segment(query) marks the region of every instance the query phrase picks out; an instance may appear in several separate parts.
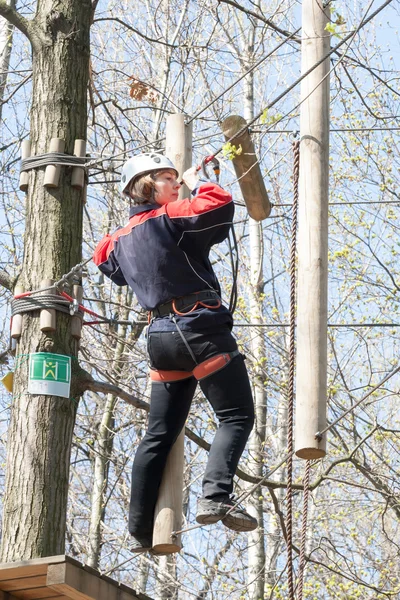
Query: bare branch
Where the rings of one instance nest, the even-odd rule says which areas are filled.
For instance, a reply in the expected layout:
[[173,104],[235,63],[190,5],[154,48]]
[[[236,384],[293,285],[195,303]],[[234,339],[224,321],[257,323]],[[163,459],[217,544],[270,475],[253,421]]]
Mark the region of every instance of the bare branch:
[[0,285],[5,288],[11,291],[13,290],[13,287],[14,281],[12,278],[6,271],[0,270]]
[[93,19],[93,22],[108,21],[113,21],[117,22],[123,26],[127,29],[133,32],[141,37],[146,40],[152,43],[159,43],[166,46],[170,47],[175,48],[185,47],[185,44],[181,45],[171,44],[167,42],[162,41],[161,39],[157,39],[151,38],[147,36],[143,33],[128,24],[121,19],[114,17],[104,17],[100,18]]
[[219,0],[219,3],[224,3],[232,6],[248,15],[260,20],[266,24],[272,29],[286,37],[293,37],[294,41],[301,41],[300,39],[296,39],[292,32],[279,28],[272,20],[268,19],[261,14],[253,11],[244,7],[237,3],[232,0]]
[[90,377],[87,372],[85,379],[80,382],[81,387],[81,391],[89,391],[115,395],[121,398],[133,407],[149,412],[150,406],[148,403],[133,396],[118,386],[105,382],[98,381]]
[[18,11],[7,4],[5,0],[0,0],[0,15],[6,19],[27,37],[31,42],[33,47],[37,36],[32,21],[27,19],[21,15]]

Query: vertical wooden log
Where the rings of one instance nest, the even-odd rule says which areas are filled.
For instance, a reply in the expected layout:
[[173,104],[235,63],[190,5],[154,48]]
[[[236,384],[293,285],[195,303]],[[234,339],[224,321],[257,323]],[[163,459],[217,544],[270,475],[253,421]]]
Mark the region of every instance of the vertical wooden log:
[[[175,165],[181,178],[185,170],[192,166],[192,124],[185,125],[184,119],[184,115],[177,113],[168,116],[166,122],[166,147],[165,154]],[[190,196],[190,190],[184,185],[180,188],[179,197],[181,199]]]
[[[180,530],[182,525],[183,487],[184,443],[184,431],[182,431],[170,452],[164,472],[155,511],[153,535],[153,548],[158,552],[168,553],[179,552],[181,548],[181,541],[180,536],[173,538],[171,534],[175,531]],[[167,117],[166,130],[166,154],[178,169],[180,177],[185,170],[191,166],[192,158],[192,125],[186,126],[184,122],[184,114],[174,114]],[[182,186],[180,193],[183,198],[189,193],[186,186]]]
[[[71,183],[72,187],[83,190],[85,186],[85,172],[84,168],[80,167],[74,167],[72,170]],[[75,140],[74,149],[74,156],[81,157],[86,157],[86,140]]]
[[[80,340],[81,336],[82,324],[82,316],[73,316],[71,319],[71,335],[76,339]],[[82,286],[78,285],[73,285],[73,297],[80,303],[82,302],[83,294],[83,290]]]
[[[17,314],[12,317],[11,330],[11,337],[13,340],[17,340],[21,337],[22,329],[23,314]],[[23,293],[24,289],[20,286],[16,286],[14,289],[14,296],[18,296],[18,295]]]
[[[40,328],[42,332],[52,332],[56,331],[56,309],[42,309],[40,312]],[[41,289],[47,288],[54,283],[54,279],[46,279],[41,281]],[[51,294],[56,295],[56,290],[46,290],[43,294]]]
[[[19,184],[19,190],[26,192],[28,188],[29,178],[29,171],[24,171],[20,173]],[[28,139],[21,142],[21,159],[27,158],[31,156],[31,143]]]
[[[301,154],[300,163],[298,255],[298,284],[296,407],[295,450],[297,456],[306,459],[314,459],[326,455],[326,435],[317,440],[316,433],[326,427],[327,356],[327,291],[328,269],[328,197],[329,175],[329,77],[324,78],[329,70],[329,58],[303,80],[301,90],[302,101],[300,119]],[[329,20],[329,7],[324,7],[322,0],[303,0],[302,11],[303,38],[302,43],[302,72],[306,71],[327,54],[330,47],[330,36],[325,27]]]
[[181,530],[182,524],[183,486],[184,450],[184,431],[183,429],[170,452],[164,472],[156,506],[153,534],[153,548],[156,552],[163,553],[170,553],[179,552],[182,546],[181,541],[181,534],[175,537],[171,537],[172,532]]
[[226,141],[231,139],[231,143],[238,149],[240,145],[242,149],[240,154],[236,155],[232,160],[238,181],[249,214],[255,221],[260,221],[268,217],[271,211],[271,206],[252,139],[247,128],[247,121],[241,116],[232,115],[223,121],[221,125]]
[[[51,188],[57,188],[59,184],[59,179],[61,171],[61,167],[53,165],[48,165],[45,170],[44,181],[43,186]],[[63,153],[65,146],[65,141],[60,138],[52,138],[50,144],[49,152],[58,152]]]

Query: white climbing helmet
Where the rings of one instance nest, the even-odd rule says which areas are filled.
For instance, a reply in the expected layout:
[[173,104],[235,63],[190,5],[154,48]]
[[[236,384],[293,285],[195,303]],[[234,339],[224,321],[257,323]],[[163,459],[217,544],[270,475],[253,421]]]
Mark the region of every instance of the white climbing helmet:
[[143,153],[131,158],[123,165],[121,176],[120,189],[122,195],[127,195],[126,188],[133,179],[145,173],[163,169],[174,170],[178,178],[179,175],[177,169],[167,157],[163,155],[154,153]]

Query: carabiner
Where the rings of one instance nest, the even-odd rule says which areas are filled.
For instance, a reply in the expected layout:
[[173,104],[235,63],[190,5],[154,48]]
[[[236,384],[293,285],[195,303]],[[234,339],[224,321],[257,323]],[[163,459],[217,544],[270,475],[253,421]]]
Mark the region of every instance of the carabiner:
[[207,165],[211,163],[215,176],[217,184],[218,182],[219,184],[220,168],[220,164],[217,158],[211,155],[207,156],[202,160],[201,165],[201,171],[204,178],[208,180],[211,180],[209,175],[207,171]]

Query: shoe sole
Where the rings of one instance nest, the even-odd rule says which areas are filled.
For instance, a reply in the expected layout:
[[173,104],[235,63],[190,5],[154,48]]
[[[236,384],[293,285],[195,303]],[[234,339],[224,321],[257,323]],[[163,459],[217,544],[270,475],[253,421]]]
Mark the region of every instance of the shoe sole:
[[223,516],[224,515],[198,515],[200,516],[196,516],[196,519],[197,523],[201,524],[201,525],[214,524],[222,520]]
[[236,517],[230,516],[232,515],[228,515],[222,519],[223,524],[228,528],[234,531],[239,532],[247,532],[254,531],[258,525],[257,521],[252,522],[247,519],[243,519],[241,520]]

